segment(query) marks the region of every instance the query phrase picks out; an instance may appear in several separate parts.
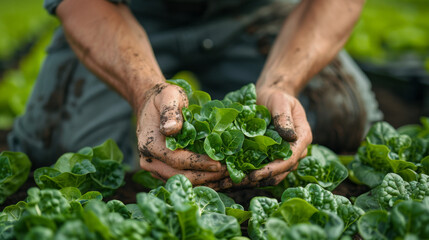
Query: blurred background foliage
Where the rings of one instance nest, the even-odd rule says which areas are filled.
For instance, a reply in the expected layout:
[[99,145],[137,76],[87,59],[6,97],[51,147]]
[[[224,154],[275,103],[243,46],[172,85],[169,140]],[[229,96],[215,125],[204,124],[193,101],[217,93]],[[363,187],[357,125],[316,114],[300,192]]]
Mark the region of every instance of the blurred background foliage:
[[[429,81],[428,77],[429,67],[429,5],[428,0],[367,0],[362,16],[346,46],[347,51],[353,56],[368,75],[372,81],[399,86],[412,82],[414,87],[405,94],[412,95],[414,90],[418,90],[418,95],[423,95],[419,101],[427,107],[429,101],[425,94],[429,95]],[[17,1],[0,1],[0,8],[0,129],[10,129],[14,118],[25,112],[25,105],[37,76],[46,53],[45,52],[55,27],[59,25],[58,21],[53,17],[48,15],[42,6],[44,0],[21,0]],[[185,78],[194,81],[194,76],[187,71],[178,73],[177,77]]]
[[385,120],[391,123],[395,128],[405,124],[418,123],[419,116],[429,116],[429,0],[367,0],[360,19],[345,47],[351,56],[355,59],[371,81],[381,109],[385,116]]
[[351,55],[361,61],[370,61],[377,64],[382,64],[394,60],[398,60],[410,55],[422,61],[422,63],[426,62],[426,67],[429,62],[429,1],[425,0],[368,0],[360,19],[356,26],[352,35],[347,43],[346,48]]
[[46,53],[45,51],[55,28],[59,24],[56,19],[48,15],[42,6],[44,0],[21,0],[17,1],[0,1],[0,31],[1,35],[0,40],[0,129],[7,129],[11,127],[14,118],[25,112],[25,105],[37,76]]

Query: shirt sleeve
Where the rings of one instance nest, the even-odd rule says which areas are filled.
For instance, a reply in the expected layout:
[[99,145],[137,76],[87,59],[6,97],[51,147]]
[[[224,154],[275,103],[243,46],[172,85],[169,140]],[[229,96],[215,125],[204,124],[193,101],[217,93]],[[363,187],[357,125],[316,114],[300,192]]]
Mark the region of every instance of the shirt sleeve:
[[[43,7],[47,10],[49,14],[55,15],[55,13],[57,6],[64,0],[44,0]],[[119,3],[129,4],[131,0],[107,0],[107,1],[118,4]]]

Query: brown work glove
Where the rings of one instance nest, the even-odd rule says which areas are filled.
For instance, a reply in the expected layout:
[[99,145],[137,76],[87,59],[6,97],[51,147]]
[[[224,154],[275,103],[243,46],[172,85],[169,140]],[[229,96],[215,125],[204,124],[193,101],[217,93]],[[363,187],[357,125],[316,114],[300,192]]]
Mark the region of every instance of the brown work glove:
[[169,136],[179,133],[182,127],[183,120],[181,111],[182,107],[188,107],[188,100],[185,92],[180,87],[166,83],[162,83],[157,85],[147,92],[145,98],[142,109],[137,113],[137,128],[138,146],[140,153],[140,164],[143,169],[152,173],[152,176],[165,181],[169,178],[177,174],[183,174],[195,185],[207,184],[211,182],[215,182],[229,176],[225,166],[223,166],[218,162],[211,159],[206,155],[197,154],[186,150],[180,150],[172,151],[166,148],[165,136]]
[[259,187],[272,185],[276,185],[286,177],[289,172],[297,168],[299,160],[307,155],[307,147],[312,141],[312,133],[303,108],[299,101],[293,95],[279,89],[273,88],[266,88],[258,91],[257,100],[257,104],[266,106],[270,111],[273,117],[274,126],[284,140],[289,141],[293,152],[292,156],[287,160],[275,160],[259,170],[255,170],[245,177],[241,183],[237,184],[233,184],[232,180],[228,177],[218,182],[209,183],[204,185],[217,189],[221,189],[233,187]]

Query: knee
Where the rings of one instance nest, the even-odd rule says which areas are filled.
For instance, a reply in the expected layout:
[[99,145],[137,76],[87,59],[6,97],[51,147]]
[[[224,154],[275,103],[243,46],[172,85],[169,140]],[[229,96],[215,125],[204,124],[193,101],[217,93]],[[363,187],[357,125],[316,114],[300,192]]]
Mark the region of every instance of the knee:
[[316,118],[312,121],[312,130],[314,138],[313,143],[320,144],[328,147],[338,153],[352,153],[356,151],[360,144],[364,136],[367,123],[367,113],[361,95],[358,90],[353,79],[347,79],[351,76],[337,74],[331,69],[324,70],[307,86],[303,93],[309,100],[309,106],[307,110],[312,117]]

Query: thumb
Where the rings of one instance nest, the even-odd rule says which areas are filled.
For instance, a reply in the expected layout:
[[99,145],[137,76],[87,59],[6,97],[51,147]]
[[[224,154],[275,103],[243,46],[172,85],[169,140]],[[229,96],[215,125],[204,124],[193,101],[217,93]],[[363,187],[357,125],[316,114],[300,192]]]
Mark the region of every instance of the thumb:
[[[273,122],[276,130],[280,135],[283,139],[289,142],[295,142],[298,138],[295,129],[295,125],[293,119],[292,113],[293,103],[290,99],[279,99],[278,101],[274,101],[272,108]],[[290,104],[284,104],[288,102]],[[279,97],[282,98],[284,97]]]
[[188,106],[188,100],[185,92],[182,88],[173,85],[169,85],[163,89],[161,93],[156,96],[155,103],[160,115],[160,131],[163,135],[167,136],[174,135],[180,132],[183,122],[182,112],[182,108]]

